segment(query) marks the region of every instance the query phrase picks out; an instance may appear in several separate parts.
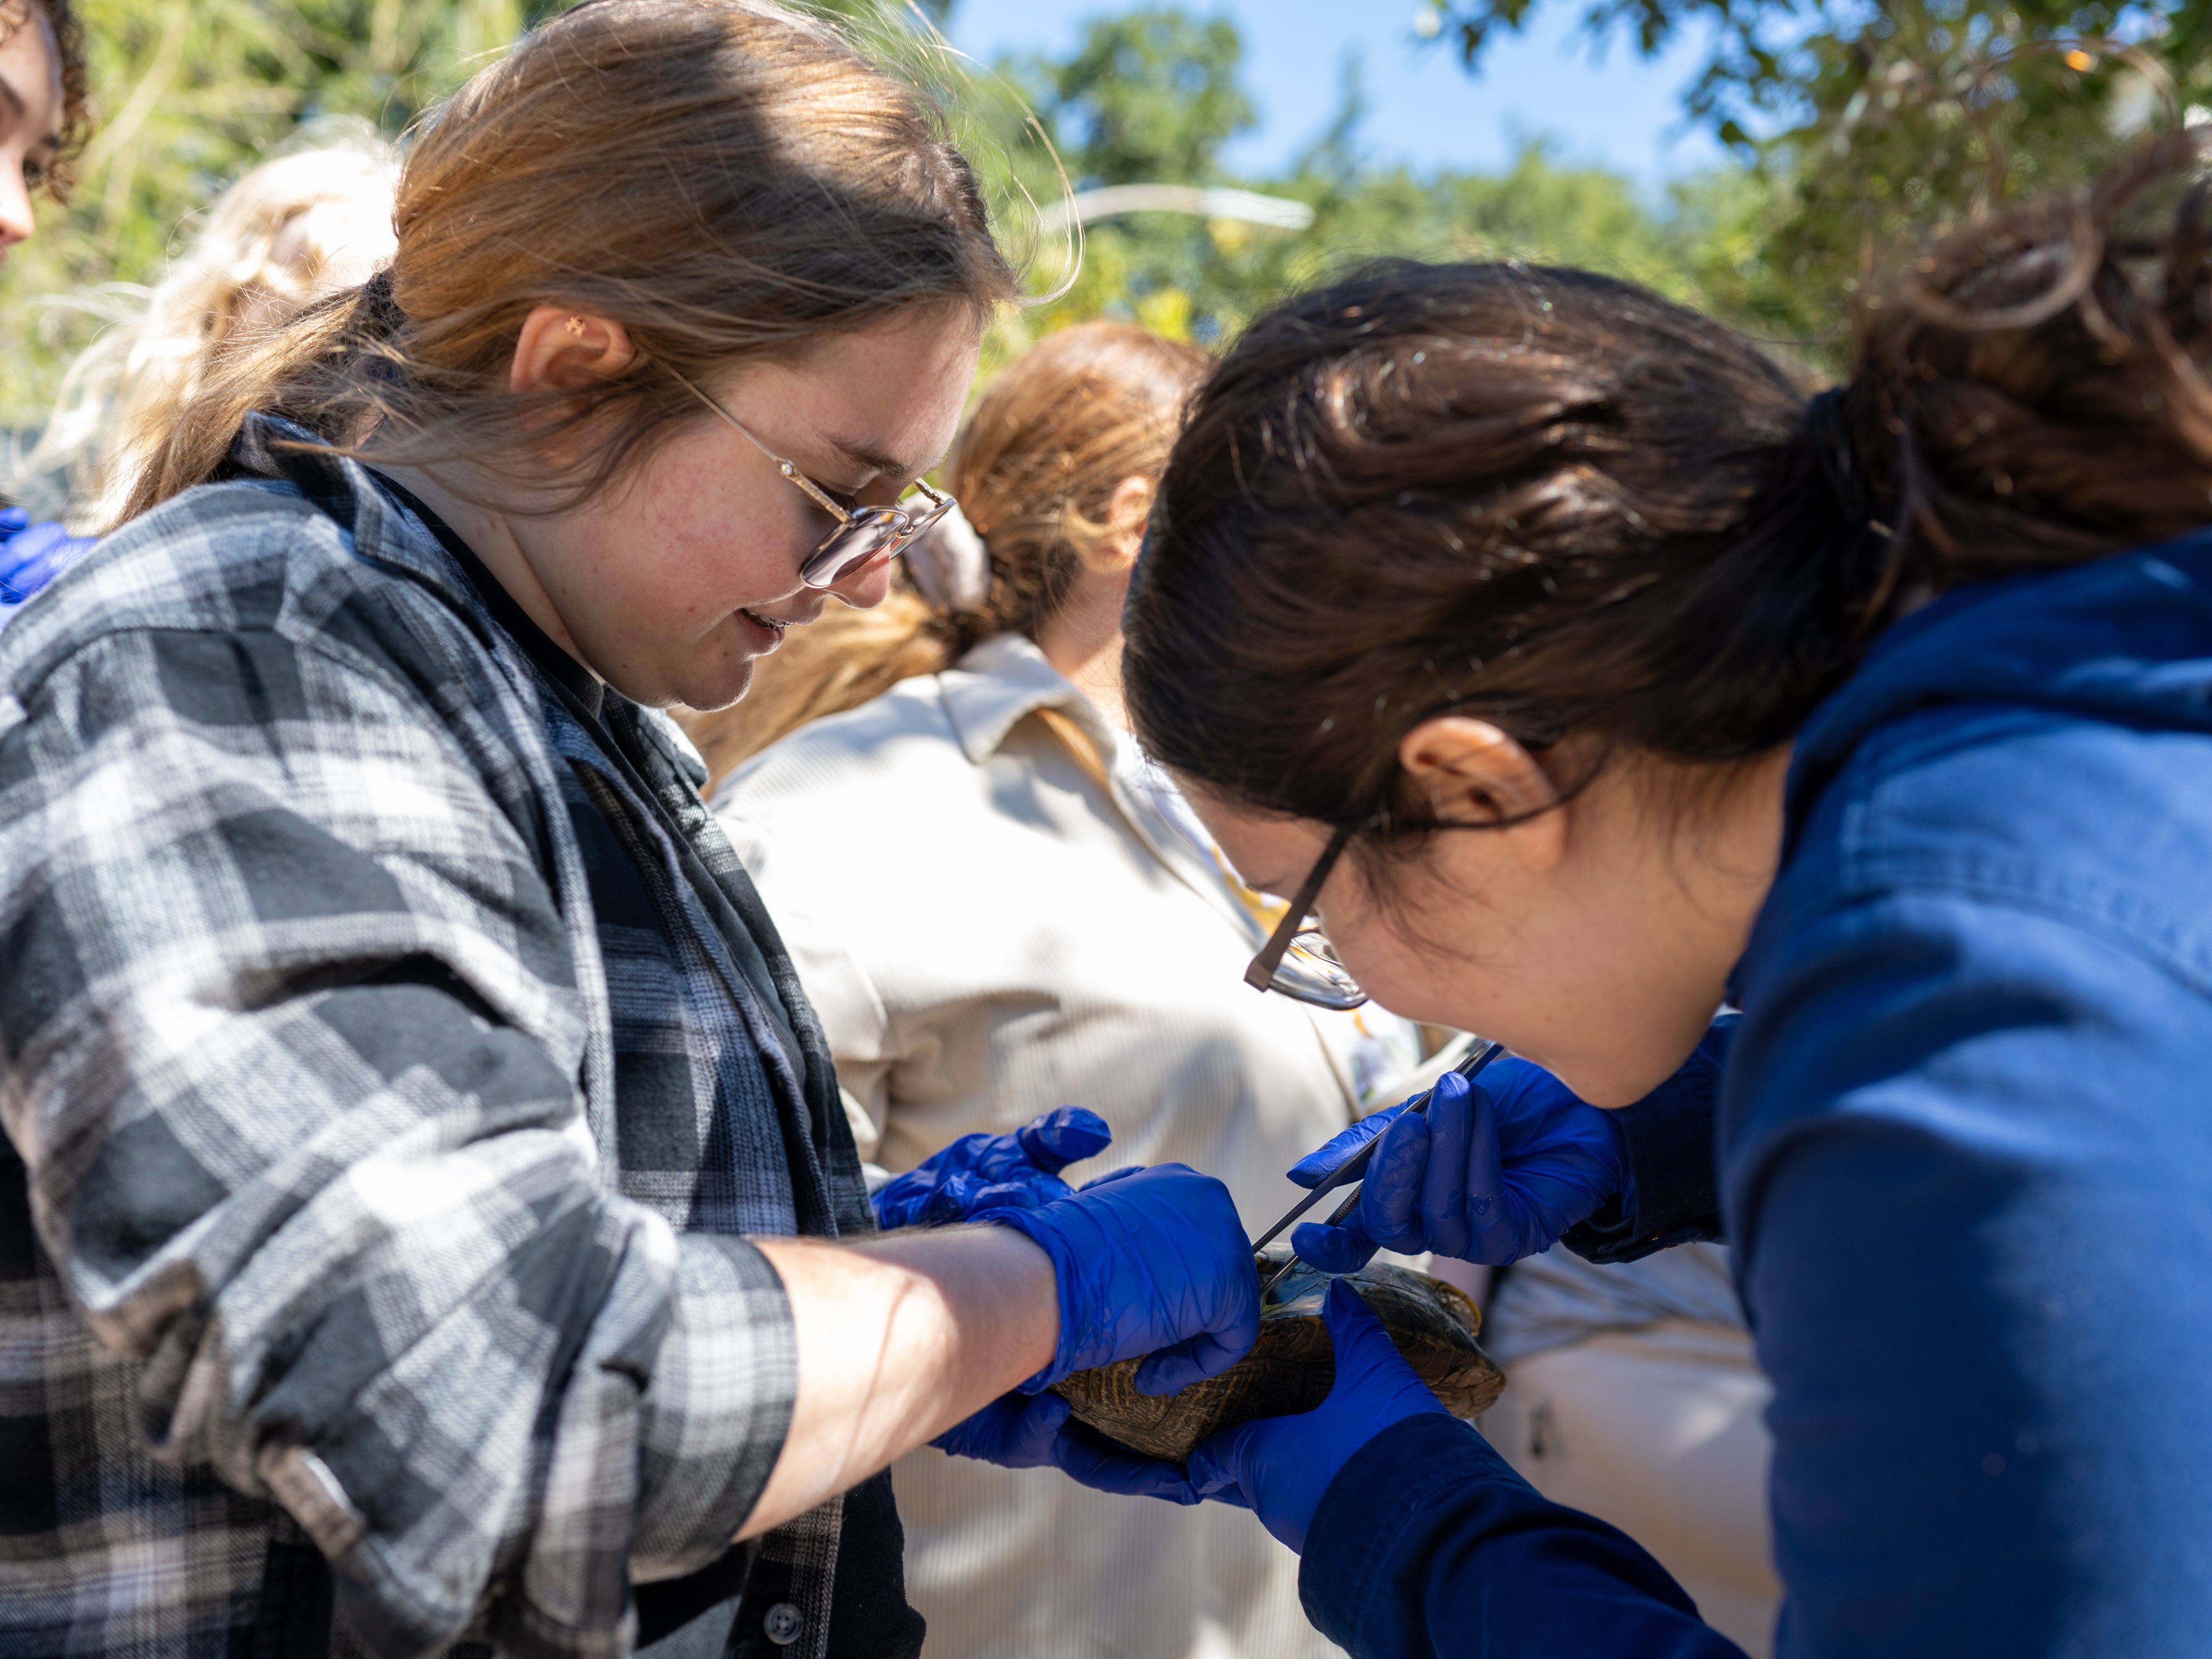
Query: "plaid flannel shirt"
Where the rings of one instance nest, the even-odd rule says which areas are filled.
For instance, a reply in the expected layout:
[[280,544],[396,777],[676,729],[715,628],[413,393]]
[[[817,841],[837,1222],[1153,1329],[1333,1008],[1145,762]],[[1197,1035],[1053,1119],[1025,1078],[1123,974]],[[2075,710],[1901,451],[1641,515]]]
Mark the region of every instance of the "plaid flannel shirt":
[[[824,1653],[841,1511],[834,1503],[733,1553],[729,1546],[781,1449],[796,1380],[792,1322],[779,1279],[743,1234],[868,1230],[864,1185],[822,1039],[757,896],[696,795],[697,758],[664,717],[619,703],[629,765],[617,763],[483,608],[453,556],[353,464],[269,448],[277,425],[257,416],[233,456],[240,481],[197,489],[132,524],[22,615],[0,643],[0,1042],[4,1042],[0,1196],[0,1648],[11,1655],[481,1651],[623,1654],[639,1629],[632,1586],[694,1574],[732,1590],[762,1573],[801,1616],[792,1654]],[[597,914],[586,838],[612,834],[636,875],[637,915]],[[731,957],[730,915],[749,925],[781,1006],[766,1008]]]

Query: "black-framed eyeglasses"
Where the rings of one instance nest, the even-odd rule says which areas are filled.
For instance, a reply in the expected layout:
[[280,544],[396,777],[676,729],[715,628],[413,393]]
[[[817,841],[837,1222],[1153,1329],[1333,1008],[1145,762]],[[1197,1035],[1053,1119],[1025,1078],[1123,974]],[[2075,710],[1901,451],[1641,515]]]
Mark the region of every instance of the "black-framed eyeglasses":
[[1339,826],[1265,945],[1252,960],[1244,975],[1245,982],[1263,992],[1272,990],[1306,1004],[1340,1011],[1359,1007],[1370,1000],[1345,967],[1312,915],[1312,907],[1332,870],[1349,842],[1356,826]]
[[788,460],[776,454],[706,392],[672,369],[671,375],[777,466],[778,471],[838,522],[800,564],[799,577],[805,586],[818,590],[830,588],[875,560],[894,558],[946,515],[956,504],[954,497],[939,493],[917,479],[915,485],[928,503],[915,512],[901,506],[862,506],[848,509]]

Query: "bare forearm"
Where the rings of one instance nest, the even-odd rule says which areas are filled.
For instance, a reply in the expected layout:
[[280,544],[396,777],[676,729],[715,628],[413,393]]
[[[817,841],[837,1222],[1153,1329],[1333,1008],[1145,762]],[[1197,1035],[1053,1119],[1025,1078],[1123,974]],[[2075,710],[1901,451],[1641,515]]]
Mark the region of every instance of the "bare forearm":
[[988,1225],[895,1234],[856,1246],[788,1237],[754,1239],[784,1281],[796,1331],[799,1377],[790,1431],[768,1486],[739,1536],[752,1537],[827,1500],[975,1412],[1051,1361],[1059,1334],[1054,1271],[1045,1253],[1017,1231]]

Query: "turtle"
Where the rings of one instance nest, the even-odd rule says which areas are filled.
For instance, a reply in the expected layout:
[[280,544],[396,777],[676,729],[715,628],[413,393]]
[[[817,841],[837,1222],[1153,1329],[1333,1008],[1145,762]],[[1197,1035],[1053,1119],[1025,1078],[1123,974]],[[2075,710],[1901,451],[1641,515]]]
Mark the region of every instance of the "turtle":
[[[1051,1387],[1070,1402],[1073,1416],[1109,1440],[1146,1456],[1179,1464],[1207,1437],[1222,1429],[1262,1417],[1304,1413],[1322,1405],[1334,1380],[1334,1356],[1322,1314],[1329,1275],[1300,1262],[1263,1299],[1260,1337],[1253,1350],[1229,1370],[1170,1395],[1152,1396],[1137,1391],[1135,1358],[1070,1375]],[[1480,1311],[1465,1292],[1430,1275],[1378,1261],[1347,1276],[1413,1367],[1453,1414],[1470,1420],[1487,1409],[1504,1387],[1504,1377],[1477,1345]],[[1278,1246],[1255,1257],[1262,1282],[1289,1258],[1288,1248]]]

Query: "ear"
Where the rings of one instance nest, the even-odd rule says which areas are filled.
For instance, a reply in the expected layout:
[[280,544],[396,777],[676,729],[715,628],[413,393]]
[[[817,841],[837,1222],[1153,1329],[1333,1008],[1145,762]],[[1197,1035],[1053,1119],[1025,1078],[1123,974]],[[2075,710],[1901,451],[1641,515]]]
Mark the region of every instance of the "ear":
[[1401,741],[1398,758],[1439,823],[1506,825],[1499,833],[1511,838],[1523,858],[1545,865],[1554,864],[1564,851],[1565,830],[1562,796],[1551,775],[1528,749],[1486,720],[1445,714],[1422,722]]
[[1101,574],[1123,575],[1134,567],[1156,489],[1152,479],[1133,474],[1119,481],[1108,501],[1109,538],[1102,545],[1085,551],[1079,556],[1086,568]]
[[510,370],[510,391],[517,394],[571,391],[623,374],[635,361],[637,353],[623,325],[611,319],[554,306],[538,306],[526,318],[516,344]]

